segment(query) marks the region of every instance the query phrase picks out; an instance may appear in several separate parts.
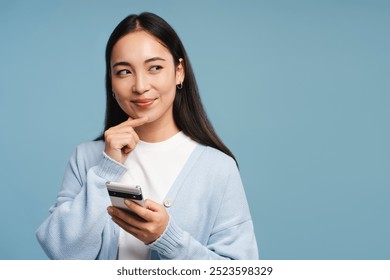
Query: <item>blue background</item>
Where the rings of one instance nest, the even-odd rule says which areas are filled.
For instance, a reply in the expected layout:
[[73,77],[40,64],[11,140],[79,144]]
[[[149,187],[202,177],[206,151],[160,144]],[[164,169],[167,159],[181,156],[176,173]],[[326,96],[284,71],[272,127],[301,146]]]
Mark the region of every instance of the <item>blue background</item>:
[[47,216],[49,207],[54,203],[68,158],[77,144],[94,138],[102,132],[105,106],[104,87],[104,50],[107,39],[114,27],[128,14],[149,11],[159,14],[175,28],[185,45],[193,65],[206,109],[217,131],[237,157],[254,221],[261,259],[390,259],[390,146],[390,81],[390,1],[190,1],[4,1],[0,3],[0,124],[1,134],[0,259],[47,259],[35,239],[35,230]]

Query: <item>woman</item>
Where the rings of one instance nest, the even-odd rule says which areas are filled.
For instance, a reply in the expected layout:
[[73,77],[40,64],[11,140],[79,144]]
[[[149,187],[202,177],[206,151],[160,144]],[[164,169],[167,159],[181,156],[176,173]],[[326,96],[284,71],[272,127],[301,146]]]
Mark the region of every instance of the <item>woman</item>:
[[[183,45],[175,32],[162,18],[150,13],[128,16],[115,28],[108,41],[106,51],[106,82],[107,102],[105,132],[96,141],[80,144],[70,159],[56,203],[50,210],[50,215],[37,231],[37,238],[48,256],[54,259],[258,259],[258,252],[251,217],[234,156],[218,137],[207,118],[200,100],[193,71]],[[146,208],[126,199],[130,213],[111,206],[106,186],[107,181],[141,185],[146,199]]]

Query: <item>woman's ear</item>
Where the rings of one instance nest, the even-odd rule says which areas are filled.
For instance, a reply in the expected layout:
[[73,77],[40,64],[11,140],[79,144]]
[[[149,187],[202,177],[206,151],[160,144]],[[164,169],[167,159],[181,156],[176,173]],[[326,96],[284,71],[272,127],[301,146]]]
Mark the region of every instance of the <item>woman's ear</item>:
[[185,77],[184,64],[184,60],[181,58],[180,57],[178,65],[176,67],[176,84],[180,84],[183,83]]

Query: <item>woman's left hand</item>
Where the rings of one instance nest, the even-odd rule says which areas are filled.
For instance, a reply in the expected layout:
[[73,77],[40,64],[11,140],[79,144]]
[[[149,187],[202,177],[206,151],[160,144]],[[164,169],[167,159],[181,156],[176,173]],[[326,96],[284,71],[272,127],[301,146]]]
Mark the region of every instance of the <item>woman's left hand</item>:
[[160,237],[166,228],[169,220],[169,216],[164,206],[149,199],[145,200],[146,207],[143,207],[130,200],[125,200],[126,205],[132,213],[129,213],[113,206],[108,207],[108,212],[111,216],[113,221],[126,231],[145,243],[146,244],[152,243]]

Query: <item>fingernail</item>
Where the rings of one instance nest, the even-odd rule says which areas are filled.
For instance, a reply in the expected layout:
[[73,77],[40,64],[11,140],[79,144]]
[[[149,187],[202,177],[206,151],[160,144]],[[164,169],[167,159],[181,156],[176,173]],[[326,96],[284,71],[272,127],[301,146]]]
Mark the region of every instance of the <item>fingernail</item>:
[[109,214],[112,214],[113,213],[113,209],[110,207],[108,207],[107,210]]
[[131,200],[127,199],[124,200],[124,201],[127,206],[131,206],[131,202],[132,204]]

